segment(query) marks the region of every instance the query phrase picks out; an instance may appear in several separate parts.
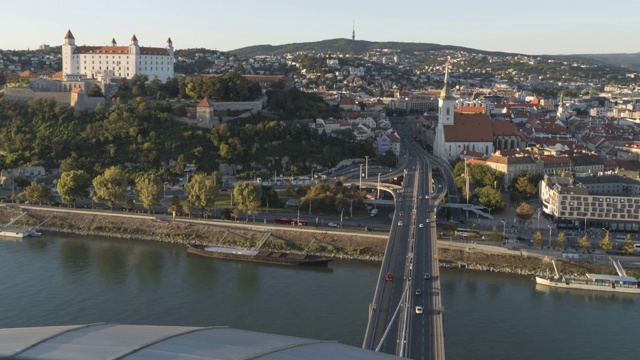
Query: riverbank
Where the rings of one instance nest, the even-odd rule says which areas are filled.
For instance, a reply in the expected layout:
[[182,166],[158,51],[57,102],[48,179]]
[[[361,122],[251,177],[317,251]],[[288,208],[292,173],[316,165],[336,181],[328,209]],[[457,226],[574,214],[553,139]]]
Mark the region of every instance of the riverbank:
[[[272,233],[262,248],[295,253],[304,251],[313,254],[341,259],[350,259],[372,261],[382,261],[387,241],[386,235],[351,234],[332,230],[326,231],[310,229],[267,227],[258,223],[246,223],[185,219],[175,221],[168,217],[148,215],[45,208],[29,207],[27,215],[18,220],[17,225],[33,227],[45,222],[38,230],[87,235],[106,236],[115,238],[180,243],[210,244],[249,249],[255,247],[267,230]],[[529,254],[521,252],[512,254],[504,248],[491,246],[468,245],[441,241],[439,245],[439,253],[440,265],[444,267],[460,267],[472,270],[527,275],[543,275],[553,270],[549,256],[533,253]],[[563,259],[558,262],[558,271],[568,276],[580,276],[588,273],[615,274],[614,267]],[[0,223],[7,223],[20,214],[21,210],[16,207],[0,208]],[[630,276],[640,277],[640,273],[629,271]]]

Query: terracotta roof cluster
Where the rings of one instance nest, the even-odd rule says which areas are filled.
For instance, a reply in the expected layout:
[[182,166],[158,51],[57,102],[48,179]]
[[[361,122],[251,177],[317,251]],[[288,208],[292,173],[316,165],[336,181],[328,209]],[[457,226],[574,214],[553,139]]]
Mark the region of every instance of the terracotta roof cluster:
[[339,102],[339,105],[343,105],[348,106],[357,105],[357,104],[353,98],[348,96],[341,98]]
[[483,114],[485,109],[481,106],[462,106],[462,107],[454,109],[454,113],[469,114]]
[[493,142],[493,137],[489,115],[480,114],[476,115],[459,115],[454,117],[454,125],[443,125],[445,141],[448,142]]

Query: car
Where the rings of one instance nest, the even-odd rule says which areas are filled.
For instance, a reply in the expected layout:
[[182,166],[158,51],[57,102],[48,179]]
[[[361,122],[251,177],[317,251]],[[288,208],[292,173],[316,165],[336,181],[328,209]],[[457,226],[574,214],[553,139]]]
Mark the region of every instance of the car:
[[521,236],[517,236],[516,239],[519,241],[526,241],[526,240],[525,238]]
[[430,196],[429,195],[425,195],[424,199],[425,197],[425,199],[429,199]]
[[416,306],[415,309],[416,314],[421,315],[419,314],[423,314],[423,307],[421,306]]
[[399,215],[402,216],[403,216],[403,211],[400,211]]
[[439,183],[438,188],[442,188],[442,185],[440,184]]
[[339,227],[337,223],[331,222],[326,225],[329,227],[333,227],[335,228]]
[[426,222],[429,223],[432,221],[430,219],[426,219]]
[[398,226],[402,226],[403,224],[403,222],[402,221],[398,221]]
[[424,224],[420,223],[419,226],[421,228],[425,227],[424,226]]
[[425,280],[429,280],[431,279],[431,275],[429,273],[425,273],[424,278]]
[[392,279],[392,274],[389,272],[388,271],[385,277],[386,282],[387,281],[391,281]]
[[415,290],[415,295],[417,296],[421,296],[422,294],[422,290],[418,288],[418,289]]
[[481,240],[490,240],[490,237],[487,235],[482,235],[481,238]]

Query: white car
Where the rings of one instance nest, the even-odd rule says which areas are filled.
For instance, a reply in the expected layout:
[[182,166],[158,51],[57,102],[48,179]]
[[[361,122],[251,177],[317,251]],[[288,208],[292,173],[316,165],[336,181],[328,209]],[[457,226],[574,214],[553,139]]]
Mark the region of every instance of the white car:
[[427,224],[428,223],[432,221],[430,219],[426,219]]
[[419,226],[421,228],[425,227],[424,226],[424,224],[420,223]]
[[333,227],[337,228],[338,226],[338,224],[333,222],[331,222],[326,225],[329,227]]
[[421,315],[419,314],[423,314],[423,307],[421,306],[416,306],[415,309],[416,314]]
[[402,220],[401,222],[400,220],[398,223],[398,226],[402,226],[403,224]]

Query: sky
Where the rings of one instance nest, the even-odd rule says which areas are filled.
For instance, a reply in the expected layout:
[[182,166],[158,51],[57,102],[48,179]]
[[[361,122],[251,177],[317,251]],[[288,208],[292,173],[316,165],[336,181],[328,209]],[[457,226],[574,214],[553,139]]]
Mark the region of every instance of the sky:
[[108,45],[114,37],[119,45],[127,45],[134,33],[142,46],[163,47],[170,36],[176,49],[204,48],[228,51],[252,45],[277,45],[340,38],[350,38],[354,21],[357,40],[433,43],[469,47],[483,50],[512,52],[536,55],[543,54],[628,53],[640,52],[640,0],[542,0],[532,1],[510,0],[457,1],[411,0],[341,0],[310,1],[306,0],[136,0],[83,1],[20,0],[3,2],[1,8],[0,49],[17,50],[37,48],[40,44],[61,45],[68,28],[74,34],[77,45]]

